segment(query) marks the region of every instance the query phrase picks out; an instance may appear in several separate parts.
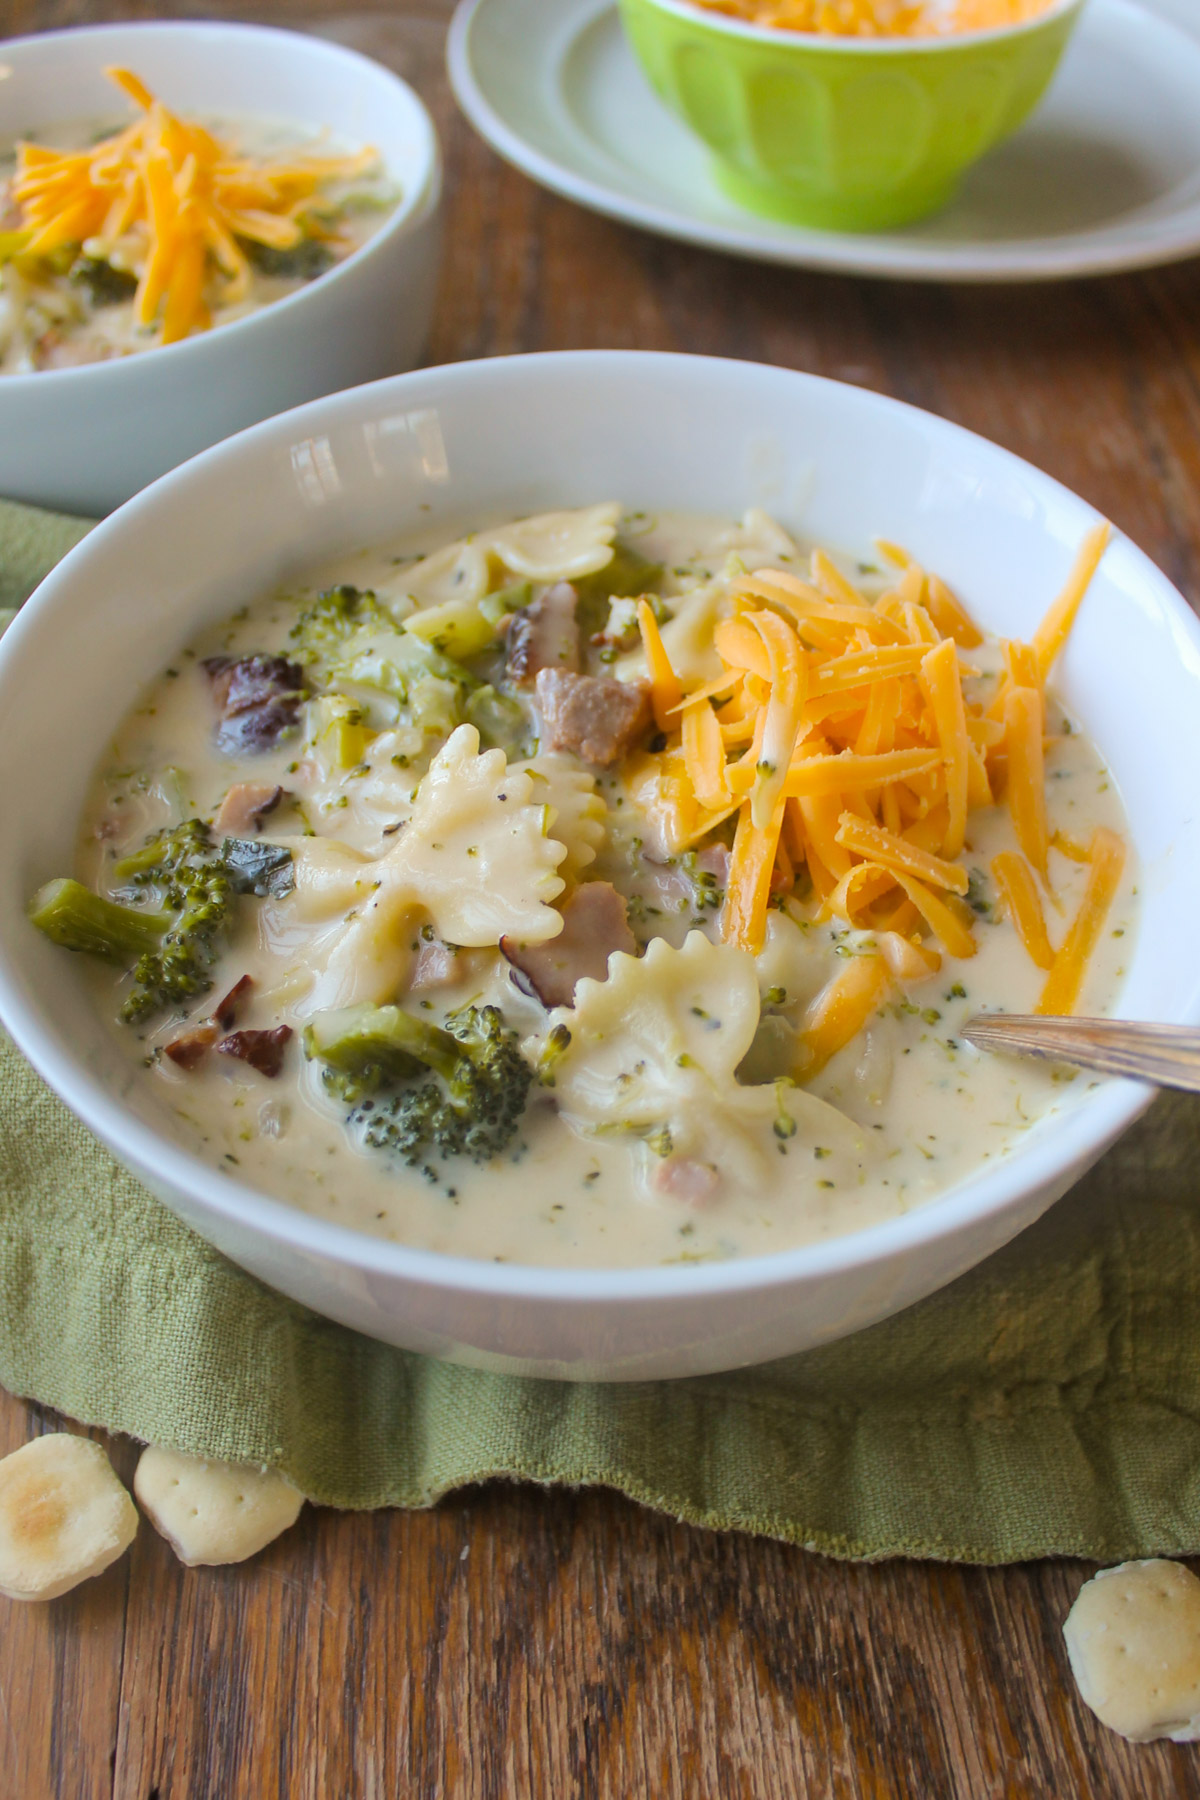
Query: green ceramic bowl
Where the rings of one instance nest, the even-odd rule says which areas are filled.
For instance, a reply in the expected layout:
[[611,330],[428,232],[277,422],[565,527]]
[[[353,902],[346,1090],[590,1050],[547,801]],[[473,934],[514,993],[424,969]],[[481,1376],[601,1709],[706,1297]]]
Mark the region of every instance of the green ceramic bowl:
[[1022,26],[937,38],[853,39],[796,33],[753,25],[676,0],[619,0],[626,34],[656,92],[714,152],[716,178],[729,197],[756,213],[816,228],[857,231],[893,228],[930,214],[950,201],[968,167],[1025,120],[1048,86],[1086,0],[1057,0],[1038,18]]

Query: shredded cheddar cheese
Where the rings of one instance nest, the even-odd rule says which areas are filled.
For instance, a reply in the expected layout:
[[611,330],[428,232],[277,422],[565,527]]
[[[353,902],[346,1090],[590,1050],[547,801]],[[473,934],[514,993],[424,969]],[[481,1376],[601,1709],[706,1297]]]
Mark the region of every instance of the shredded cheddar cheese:
[[1034,635],[1031,648],[1037,660],[1041,681],[1045,680],[1054,661],[1065,642],[1083,599],[1108,545],[1112,528],[1104,522],[1087,534],[1065,587]]
[[306,237],[329,236],[313,214],[314,199],[325,184],[366,174],[379,160],[371,148],[350,156],[285,155],[273,160],[249,158],[196,123],[174,116],[130,70],[105,70],[143,115],[129,127],[81,151],[68,151],[21,142],[9,192],[20,213],[21,257],[39,259],[70,246],[80,246],[136,277],[135,318],[140,327],[157,329],[161,343],[169,344],[210,327],[213,302],[229,305],[247,297],[252,275],[244,243],[288,251]]
[[1089,960],[1094,950],[1105,919],[1115,898],[1125,861],[1125,846],[1116,834],[1102,826],[1094,834],[1089,854],[1090,867],[1087,884],[1079,909],[1052,963],[1036,1011],[1041,1014],[1059,1015],[1072,1013],[1079,997]]
[[948,817],[944,846],[946,856],[957,856],[963,848],[967,819],[970,764],[965,708],[956,646],[952,638],[941,639],[923,658],[919,679],[922,693],[931,711],[935,735],[943,756],[943,778]]
[[1042,877],[1046,877],[1049,834],[1046,809],[1044,759],[1044,733],[1041,698],[1037,691],[1029,688],[1012,688],[1006,698],[1004,715],[1007,755],[1007,799],[1017,839],[1023,853]]
[[823,35],[869,37],[913,37],[950,34],[1015,26],[1039,17],[1050,5],[1052,0],[920,0],[915,4],[910,0],[698,0],[699,5],[759,24],[786,30]]
[[803,1080],[814,1078],[832,1057],[858,1034],[885,997],[892,981],[888,958],[881,954],[851,957],[811,1006],[800,1035],[798,1077]]
[[839,821],[838,840],[844,847],[868,859],[933,884],[947,891],[965,895],[969,884],[968,872],[958,864],[947,861],[880,827],[847,813]]
[[993,859],[991,869],[1003,903],[1028,955],[1038,968],[1049,971],[1054,959],[1046,928],[1044,911],[1032,868],[1023,856],[1015,852],[1002,852]]
[[656,723],[661,731],[666,729],[681,704],[682,690],[665,649],[653,611],[648,601],[643,598],[638,601],[637,619],[650,673],[653,707]]
[[[1068,582],[1030,643],[1006,642],[996,695],[971,685],[978,672],[965,658],[983,637],[949,588],[896,545],[879,546],[898,572],[894,587],[873,600],[859,592],[822,552],[813,554],[809,580],[772,568],[739,578],[712,640],[723,670],[686,692],[671,663],[649,605],[641,602],[639,617],[657,720],[668,741],[659,755],[647,754],[634,788],[654,809],[676,851],[698,843],[725,818],[737,813],[721,927],[723,940],[758,954],[765,940],[768,910],[804,884],[817,904],[817,916],[876,934],[881,954],[858,958],[815,1004],[804,1037],[796,1078],[807,1079],[853,1035],[893,982],[924,980],[940,967],[942,954],[966,960],[977,951],[969,864],[971,815],[999,803],[1010,811],[1017,847],[991,863],[999,899],[1032,962],[1047,973],[1042,1009],[1074,1007],[1099,930],[1119,883],[1123,853],[1112,833],[1099,832],[1086,850],[1052,828],[1046,800],[1044,679],[1063,644],[1108,540],[1107,526],[1088,534]],[[1047,932],[1045,899],[1055,915],[1063,910],[1049,883],[1050,848],[1090,866],[1086,898],[1056,951]]]
[[741,808],[730,861],[723,924],[724,937],[758,954],[764,943],[767,905],[782,823],[782,804],[778,804],[766,828],[759,828],[754,821],[751,803],[746,802]]

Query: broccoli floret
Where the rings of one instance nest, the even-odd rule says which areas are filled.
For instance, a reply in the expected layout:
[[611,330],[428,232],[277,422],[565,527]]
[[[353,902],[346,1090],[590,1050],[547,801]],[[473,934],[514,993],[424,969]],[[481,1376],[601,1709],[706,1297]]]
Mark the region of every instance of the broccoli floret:
[[173,919],[171,913],[127,906],[97,895],[74,879],[63,878],[50,881],[35,894],[28,913],[32,922],[57,944],[126,967],[133,958],[156,951]]
[[437,1039],[446,1040],[442,1048],[452,1059],[456,1052],[455,1039],[395,1007],[366,1004],[320,1013],[304,1028],[303,1041],[306,1055],[323,1063],[323,1079],[329,1091],[353,1104],[387,1084],[424,1073],[428,1062],[414,1050],[414,1044],[428,1045]]
[[994,910],[989,895],[988,882],[987,877],[981,869],[973,868],[969,870],[968,890],[965,897],[967,905],[978,915],[985,917]]
[[344,585],[322,593],[299,617],[290,633],[295,655],[318,672],[321,681],[384,693],[407,710],[412,722],[431,735],[446,737],[466,718],[466,698],[481,685],[480,678],[415,632],[403,628],[372,592]]
[[69,275],[71,282],[86,289],[92,305],[98,307],[117,304],[132,297],[138,286],[137,277],[129,272],[115,267],[103,258],[79,254],[70,266]]
[[148,840],[142,848],[114,864],[114,873],[118,880],[140,887],[168,881],[178,871],[199,859],[215,859],[216,855],[208,826],[200,819],[194,818]]
[[723,904],[725,890],[718,876],[710,870],[699,868],[697,851],[688,851],[679,861],[679,865],[692,885],[692,904],[699,910],[708,909],[719,910]]
[[351,1115],[351,1123],[362,1125],[364,1140],[371,1148],[384,1151],[413,1167],[420,1165],[427,1178],[436,1182],[439,1170],[427,1159],[430,1153],[444,1157],[461,1155],[463,1148],[458,1114],[449,1106],[437,1084],[431,1081],[389,1098],[380,1104],[368,1098]]
[[59,944],[132,968],[132,986],[120,1010],[125,1022],[134,1022],[169,1004],[181,1005],[212,985],[208,971],[216,956],[216,938],[226,924],[234,898],[234,884],[204,822],[195,818],[149,843],[143,850],[115,866],[118,877],[154,902],[143,909],[104,899],[71,880],[53,881],[36,894],[29,913],[33,923]]
[[536,1072],[539,1083],[544,1087],[551,1088],[555,1086],[554,1067],[571,1044],[571,1035],[569,1029],[561,1022],[554,1026],[544,1042],[538,1058]]
[[332,266],[335,260],[334,253],[324,241],[314,237],[302,237],[296,245],[286,248],[267,245],[250,239],[239,239],[241,248],[253,266],[265,276],[309,280],[314,279]]
[[480,680],[461,664],[409,633],[390,626],[387,634],[368,628],[349,638],[327,665],[330,680],[386,694],[406,709],[412,722],[431,735],[445,737],[464,720],[466,700],[481,685]]
[[[365,1142],[415,1165],[430,1156],[445,1158],[463,1156],[484,1163],[504,1150],[514,1137],[534,1077],[519,1048],[518,1033],[507,1028],[495,1006],[468,1007],[439,1027],[396,1008],[363,1006],[318,1016],[305,1031],[305,1051],[324,1062],[324,1079],[331,1090],[355,1106],[350,1122],[362,1127]],[[417,1084],[400,1085],[419,1067],[433,1074]]]
[[520,1052],[518,1033],[508,1030],[497,1007],[469,1008],[450,1023],[452,1040],[455,1048],[451,1056],[440,1042],[431,1045],[429,1056],[418,1052],[440,1076],[381,1102],[365,1102],[358,1110],[363,1117],[365,1141],[373,1147],[395,1151],[411,1164],[428,1152],[442,1157],[465,1156],[482,1163],[503,1152],[514,1136],[527,1101],[533,1073]]
[[152,888],[175,916],[157,951],[142,956],[133,968],[133,987],[122,1006],[121,1017],[133,1023],[166,1005],[181,1005],[213,985],[208,970],[217,957],[216,941],[229,919],[236,886],[205,822],[195,818],[171,830],[116,867],[117,879],[128,879],[134,888]]
[[361,590],[351,584],[342,584],[322,592],[301,614],[288,636],[296,647],[293,653],[303,663],[321,663],[349,638],[364,628],[396,630],[395,622],[370,590]]

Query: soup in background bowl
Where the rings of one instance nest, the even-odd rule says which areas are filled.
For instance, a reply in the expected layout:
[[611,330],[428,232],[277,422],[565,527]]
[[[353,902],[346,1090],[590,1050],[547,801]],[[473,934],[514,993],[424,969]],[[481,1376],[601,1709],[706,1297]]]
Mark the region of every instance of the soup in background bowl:
[[[0,156],[0,375],[72,368],[146,352],[234,322],[301,290],[360,249],[383,225],[402,197],[372,145],[334,144],[327,132],[302,131],[261,118],[181,118],[132,71],[111,66],[104,71],[114,84],[113,108],[102,117],[60,121],[40,134],[25,130]],[[116,117],[117,89],[131,116]]]
[[[149,763],[124,753],[164,732],[158,775],[192,761],[197,790],[165,803],[210,819],[253,767],[211,752],[234,667],[249,653],[282,655],[319,593],[372,591],[407,631],[480,556],[524,555],[531,594],[504,601],[508,621],[587,568],[529,559],[537,530],[511,521],[571,508],[586,562],[617,533],[644,559],[634,584],[690,692],[704,670],[687,668],[674,624],[713,580],[738,604],[740,550],[783,579],[813,542],[837,547],[843,578],[892,589],[873,539],[904,545],[995,636],[1029,641],[1095,520],[1086,507],[1024,464],[942,422],[871,394],[776,370],[690,358],[585,352],[431,371],[331,399],[246,434],[167,479],[94,534],[51,576],[0,650],[0,697],[18,743],[48,711],[63,725],[35,767],[8,770],[15,801],[0,927],[0,1010],[24,1050],[86,1121],[190,1223],[263,1278],[357,1328],[414,1347],[547,1374],[614,1378],[697,1372],[781,1355],[880,1318],[968,1267],[1042,1211],[1146,1103],[1144,1089],[1115,1082],[1047,1082],[1044,1117],[947,1170],[942,1192],[866,1208],[849,1138],[827,1144],[803,1115],[762,1139],[784,1172],[801,1144],[810,1152],[803,1179],[743,1184],[716,1152],[687,1159],[715,1165],[729,1198],[655,1182],[672,1153],[649,1132],[615,1142],[575,1093],[506,1179],[424,1180],[358,1141],[343,1148],[385,1198],[378,1221],[271,1176],[271,1146],[289,1142],[259,1128],[257,1108],[296,1097],[212,1045],[197,1078],[215,1105],[199,1129],[223,1132],[252,1094],[256,1125],[243,1140],[197,1147],[197,1117],[172,1116],[194,1075],[177,1066],[163,1078],[112,1052],[114,989],[102,1004],[84,961],[40,939],[24,915],[32,893],[74,866],[78,822],[90,805],[91,879],[102,879],[106,844],[130,854],[167,819],[140,814],[149,785],[138,787],[128,836],[102,837]],[[1065,839],[1085,840],[1097,825],[1129,836],[1128,886],[1114,901],[1084,1004],[1166,1021],[1194,1016],[1199,969],[1188,938],[1196,850],[1185,830],[1199,660],[1195,622],[1172,588],[1128,543],[1109,547],[1059,661],[1058,700],[1071,724],[1050,814]],[[265,747],[263,788],[290,788],[291,827],[277,808],[229,835],[287,848],[299,868],[322,841],[345,863],[412,829],[369,764],[377,735],[417,805],[442,756],[484,760],[485,714],[418,733],[402,714],[325,722],[362,738],[362,756],[325,781],[312,731],[330,700],[371,701],[368,658],[351,690],[320,675],[286,687],[298,738]],[[637,950],[588,996],[662,958],[695,956],[702,986],[722,978],[698,960],[731,948],[690,885],[686,915],[658,930],[651,914],[678,873],[658,864],[655,894],[630,885],[644,831],[616,858],[595,840],[588,884],[618,889]],[[354,926],[342,902],[294,940],[323,1012],[399,998],[454,1028],[434,994],[402,972],[387,991],[340,987],[332,934]],[[347,1121],[322,1087],[323,1037],[303,1048],[311,998],[298,990],[227,1021],[229,1035],[291,1027],[289,1081],[308,1083],[326,1161]],[[820,942],[807,993],[760,981],[753,1005],[795,1036],[812,1029],[811,1001],[846,952],[870,948],[797,897],[798,914],[768,913]],[[891,1050],[945,1058],[967,960],[904,997]],[[653,625],[634,643],[620,609],[589,635],[577,681],[653,677]],[[844,1049],[804,1093],[869,1138],[881,1123]],[[1011,936],[1012,962],[991,968],[986,1004],[1030,1003],[1045,976]],[[551,752],[589,767],[609,817],[637,800],[623,759],[609,765],[625,792],[604,788],[604,759],[566,737]],[[514,990],[492,937],[464,948],[491,963],[446,1000],[501,1000]],[[549,799],[533,846],[546,850],[537,905],[554,905],[563,850]],[[1057,945],[1078,902],[1065,863],[1045,918]],[[674,751],[670,720],[641,720],[634,754],[660,760]],[[258,996],[271,993],[272,926],[251,931]],[[572,1019],[528,997],[522,1040]],[[1077,834],[1060,814],[1061,791],[1078,781],[1089,797]],[[169,1030],[210,1013],[237,958]],[[457,614],[441,614],[438,655],[500,654],[451,642]],[[1006,845],[981,813],[976,825],[985,869]],[[430,967],[453,930],[403,946]],[[994,651],[962,649],[969,694]],[[843,1193],[823,1187],[815,1149],[830,1149]],[[944,1089],[935,1102],[957,1132],[967,1107]],[[78,646],[78,675],[54,653],[66,632]],[[513,762],[537,761],[542,745],[512,743]],[[591,1227],[606,1209],[618,1254]],[[492,693],[523,709],[497,668]],[[570,1254],[553,1247],[556,1216],[572,1238]],[[551,1128],[564,1133],[557,1153],[538,1156]],[[673,984],[692,1020],[702,999]],[[906,1157],[925,1165],[908,1120]],[[171,1034],[155,1019],[148,1055]],[[553,1214],[581,1189],[573,1220]],[[603,1166],[588,1196],[586,1158]],[[996,945],[1010,927],[978,924]]]

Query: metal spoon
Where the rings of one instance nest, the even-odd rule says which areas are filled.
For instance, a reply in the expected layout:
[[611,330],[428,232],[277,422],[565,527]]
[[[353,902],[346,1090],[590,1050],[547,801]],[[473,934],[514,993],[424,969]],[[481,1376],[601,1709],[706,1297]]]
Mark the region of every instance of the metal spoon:
[[1200,1093],[1200,1028],[1103,1019],[991,1014],[973,1016],[959,1034],[980,1049],[1034,1055],[1108,1073],[1141,1079],[1166,1088]]

